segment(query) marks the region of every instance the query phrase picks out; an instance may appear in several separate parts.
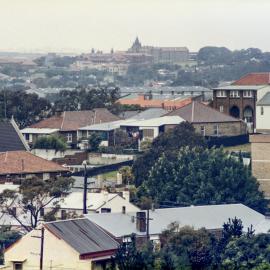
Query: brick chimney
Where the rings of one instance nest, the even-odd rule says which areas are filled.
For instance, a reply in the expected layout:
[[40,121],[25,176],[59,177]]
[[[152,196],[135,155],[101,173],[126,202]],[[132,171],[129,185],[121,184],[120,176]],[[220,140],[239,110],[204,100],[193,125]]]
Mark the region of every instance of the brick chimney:
[[146,212],[140,211],[141,212],[137,212],[136,215],[136,229],[140,232],[146,232]]

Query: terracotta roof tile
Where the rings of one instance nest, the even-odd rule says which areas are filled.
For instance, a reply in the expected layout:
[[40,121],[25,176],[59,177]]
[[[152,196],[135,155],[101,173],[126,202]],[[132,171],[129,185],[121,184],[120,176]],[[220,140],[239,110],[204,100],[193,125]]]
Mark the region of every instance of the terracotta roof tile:
[[52,172],[61,172],[68,171],[67,169],[55,163],[36,156],[28,152],[24,151],[11,151],[5,152],[0,153],[0,175],[15,174],[37,173]]
[[53,116],[47,119],[41,121],[31,126],[31,128],[47,128],[58,129],[61,131],[73,131],[79,128],[90,125],[100,123],[115,121],[120,120],[120,118],[114,115],[104,108],[97,108],[97,109],[85,111],[67,111],[63,112],[60,116]]
[[266,85],[270,84],[270,72],[263,72],[261,73],[250,73],[244,76],[238,80],[233,83],[233,85]]

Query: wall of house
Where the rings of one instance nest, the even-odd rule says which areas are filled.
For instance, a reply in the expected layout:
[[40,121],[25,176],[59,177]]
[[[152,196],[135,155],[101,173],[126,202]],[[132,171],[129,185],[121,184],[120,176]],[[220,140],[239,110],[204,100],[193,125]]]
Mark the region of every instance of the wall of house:
[[214,126],[217,125],[218,125],[218,135],[221,136],[235,136],[239,135],[246,134],[246,129],[247,131],[246,124],[243,122],[238,121],[240,122],[236,122],[216,123],[197,123],[199,124],[194,123],[192,124],[194,127],[197,133],[201,134],[201,127],[204,126],[205,128],[205,136],[213,136],[214,134]]
[[52,172],[50,173],[45,173],[27,174],[22,174],[4,175],[0,175],[0,184],[7,182],[12,182],[17,183],[21,181],[23,179],[28,179],[34,177],[36,177],[45,180],[49,179],[50,177],[54,177],[62,174],[59,172]]
[[66,156],[67,155],[74,155],[74,154],[82,152],[81,150],[73,149],[68,149],[65,151],[56,151],[52,149],[32,149],[31,152],[33,154],[40,157],[48,160],[52,160],[55,158],[62,158]]
[[[50,269],[51,265],[53,270],[55,266],[60,270],[68,269],[73,270],[92,270],[91,260],[79,260],[79,254],[62,240],[57,237],[50,232],[45,228],[44,237],[44,269]],[[23,264],[23,270],[30,270],[39,269],[39,266],[40,240],[39,238],[35,238],[32,236],[40,236],[40,230],[33,230],[22,238],[22,239],[6,250],[5,255],[5,263],[7,267],[6,270],[13,270],[13,265],[12,261],[21,260],[25,260]]]
[[270,86],[267,86],[262,88],[258,90],[257,91],[257,101],[258,101],[268,92],[270,92]]
[[[257,104],[257,113],[256,118],[257,126],[256,131],[259,132],[270,132],[270,106],[258,106]],[[263,109],[263,113],[262,115],[262,111]]]
[[251,136],[250,137],[251,147],[252,169],[252,174],[256,177],[260,184],[260,189],[265,192],[265,197],[269,199],[270,199],[270,135],[253,135]]

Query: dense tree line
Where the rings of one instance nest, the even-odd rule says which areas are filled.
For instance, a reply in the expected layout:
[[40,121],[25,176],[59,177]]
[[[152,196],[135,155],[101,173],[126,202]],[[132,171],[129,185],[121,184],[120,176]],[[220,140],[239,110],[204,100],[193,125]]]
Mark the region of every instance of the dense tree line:
[[270,269],[270,258],[269,254],[270,242],[270,234],[259,234],[255,235],[251,226],[246,233],[243,230],[243,226],[241,220],[234,218],[224,223],[221,236],[216,235],[203,228],[198,230],[188,227],[181,227],[176,223],[171,224],[160,236],[160,244],[155,246],[152,242],[148,242],[143,245],[139,245],[136,241],[135,235],[131,235],[131,243],[123,243],[119,248],[113,261],[111,269],[128,270],[179,270],[249,270]]

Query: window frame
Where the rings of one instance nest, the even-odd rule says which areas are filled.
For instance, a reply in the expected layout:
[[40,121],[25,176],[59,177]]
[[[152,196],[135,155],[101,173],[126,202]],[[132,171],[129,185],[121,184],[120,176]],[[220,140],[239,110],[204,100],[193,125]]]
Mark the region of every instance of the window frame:
[[227,91],[225,90],[217,90],[216,97],[222,98],[226,98],[227,96]]
[[67,137],[67,143],[72,143],[73,141],[73,134],[71,133],[67,133],[66,139]]
[[213,126],[213,135],[215,136],[219,136],[219,126],[220,125],[216,124]]
[[200,134],[203,136],[205,136],[206,131],[205,126],[200,126]]
[[[251,90],[244,90],[243,93],[243,97],[246,98],[253,98],[253,91]],[[247,94],[248,93],[250,94]]]

